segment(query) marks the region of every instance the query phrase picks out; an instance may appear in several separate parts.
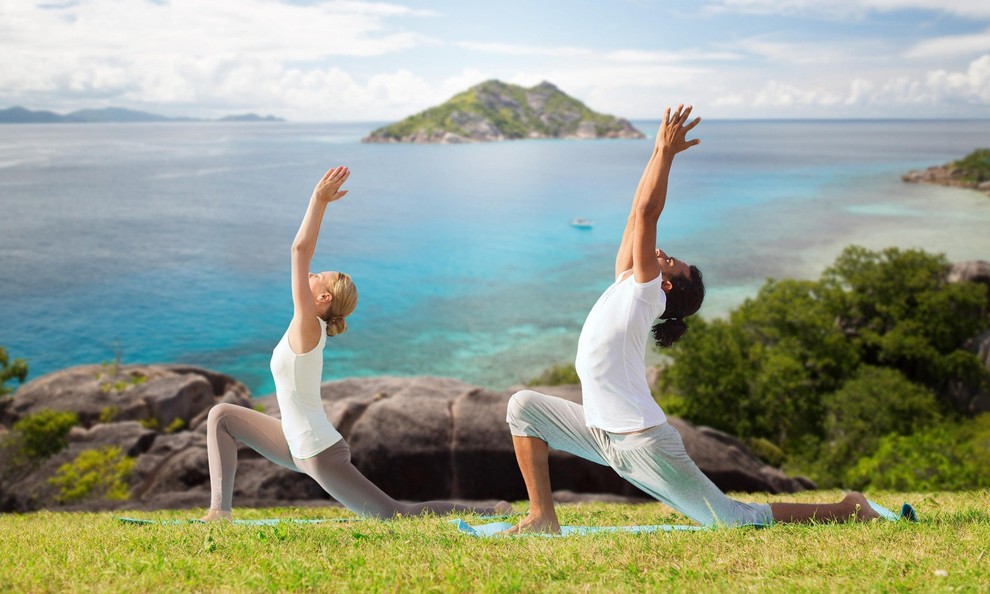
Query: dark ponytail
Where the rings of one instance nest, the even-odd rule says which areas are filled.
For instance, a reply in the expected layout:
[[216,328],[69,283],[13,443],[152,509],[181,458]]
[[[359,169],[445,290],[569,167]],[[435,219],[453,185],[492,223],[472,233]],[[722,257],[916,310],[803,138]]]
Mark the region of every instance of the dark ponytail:
[[705,289],[701,272],[696,266],[690,266],[688,275],[675,277],[668,279],[672,286],[670,290],[666,292],[666,306],[659,322],[652,327],[652,332],[657,346],[665,348],[672,346],[677,341],[687,332],[688,328],[684,318],[696,313],[700,308],[705,296]]

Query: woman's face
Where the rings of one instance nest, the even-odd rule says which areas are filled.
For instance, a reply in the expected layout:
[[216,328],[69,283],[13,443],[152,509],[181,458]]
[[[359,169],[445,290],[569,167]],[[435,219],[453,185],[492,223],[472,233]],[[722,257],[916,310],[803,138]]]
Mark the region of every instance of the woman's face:
[[309,273],[309,282],[314,299],[317,303],[328,302],[332,299],[331,289],[340,277],[341,273],[334,271],[326,271],[319,273]]

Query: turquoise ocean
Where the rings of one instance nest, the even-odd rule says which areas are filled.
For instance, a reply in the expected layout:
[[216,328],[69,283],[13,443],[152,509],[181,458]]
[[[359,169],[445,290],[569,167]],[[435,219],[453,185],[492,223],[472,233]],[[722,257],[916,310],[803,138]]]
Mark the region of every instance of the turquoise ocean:
[[[330,165],[347,164],[352,170],[347,198],[329,207],[313,268],[350,272],[361,294],[347,333],[328,342],[324,379],[376,375],[443,375],[498,389],[525,382],[550,365],[572,360],[585,314],[612,279],[614,254],[652,140],[526,141],[469,145],[368,145],[359,142],[377,124],[225,123],[171,123],[167,124],[11,125],[0,127],[0,345],[29,362],[32,378],[66,367],[121,359],[125,363],[186,363],[229,373],[261,396],[273,391],[267,360],[290,319],[289,248],[315,182]],[[658,242],[670,253],[700,266],[710,291],[702,316],[722,316],[755,292],[767,277],[816,278],[845,245],[917,247],[946,254],[951,260],[990,259],[990,198],[974,191],[904,184],[899,176],[910,169],[944,163],[990,144],[990,121],[705,121],[695,130],[703,143],[676,159]],[[577,216],[595,221],[588,231],[568,225]],[[651,138],[657,122],[633,122]]]

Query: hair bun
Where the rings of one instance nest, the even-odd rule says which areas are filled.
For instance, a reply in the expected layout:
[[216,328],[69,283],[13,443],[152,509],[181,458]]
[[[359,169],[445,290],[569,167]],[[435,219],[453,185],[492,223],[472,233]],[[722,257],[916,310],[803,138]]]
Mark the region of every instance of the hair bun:
[[347,323],[345,317],[333,316],[327,323],[327,336],[334,336],[345,333],[347,329]]
[[652,332],[657,346],[666,348],[671,346],[681,338],[687,331],[688,327],[684,320],[674,317],[663,320],[652,327]]

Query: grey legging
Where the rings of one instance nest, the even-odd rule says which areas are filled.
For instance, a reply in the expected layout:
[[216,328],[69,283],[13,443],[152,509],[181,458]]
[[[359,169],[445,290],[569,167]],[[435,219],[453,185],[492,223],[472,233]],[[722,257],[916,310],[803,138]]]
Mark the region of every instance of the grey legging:
[[350,461],[350,451],[345,441],[341,440],[312,458],[299,459],[292,456],[283,433],[280,420],[245,407],[224,403],[213,407],[209,412],[207,440],[212,493],[211,509],[230,511],[232,507],[233,485],[237,462],[237,441],[244,443],[270,460],[293,471],[304,473],[316,480],[327,493],[350,510],[363,516],[390,518],[398,514],[413,515],[428,513],[443,514],[453,511],[487,514],[493,513],[494,509],[473,507],[438,501],[405,504],[395,500],[382,491],[358,471]]

